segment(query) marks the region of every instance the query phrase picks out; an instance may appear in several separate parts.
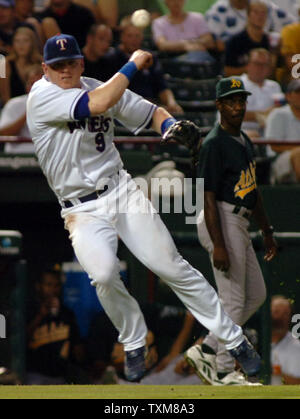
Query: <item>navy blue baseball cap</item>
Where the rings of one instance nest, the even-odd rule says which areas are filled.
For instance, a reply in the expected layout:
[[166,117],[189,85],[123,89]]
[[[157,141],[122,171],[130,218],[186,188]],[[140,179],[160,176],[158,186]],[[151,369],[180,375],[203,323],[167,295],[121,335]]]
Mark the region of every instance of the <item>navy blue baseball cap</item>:
[[82,59],[83,57],[78,44],[75,38],[71,35],[63,34],[59,34],[47,40],[47,41],[44,47],[44,60],[45,64],[52,64],[60,61],[74,59]]

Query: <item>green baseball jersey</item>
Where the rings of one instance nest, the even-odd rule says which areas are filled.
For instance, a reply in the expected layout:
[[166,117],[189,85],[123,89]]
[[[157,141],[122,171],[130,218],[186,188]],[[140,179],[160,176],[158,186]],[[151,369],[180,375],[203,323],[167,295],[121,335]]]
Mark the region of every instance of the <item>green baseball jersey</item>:
[[245,207],[252,210],[256,206],[257,196],[256,165],[254,158],[254,151],[252,142],[243,131],[241,134],[244,139],[244,145],[232,136],[222,129],[219,124],[212,129],[205,139],[200,151],[199,168],[199,177],[204,179],[204,190],[215,192],[217,201],[225,201],[231,204]]

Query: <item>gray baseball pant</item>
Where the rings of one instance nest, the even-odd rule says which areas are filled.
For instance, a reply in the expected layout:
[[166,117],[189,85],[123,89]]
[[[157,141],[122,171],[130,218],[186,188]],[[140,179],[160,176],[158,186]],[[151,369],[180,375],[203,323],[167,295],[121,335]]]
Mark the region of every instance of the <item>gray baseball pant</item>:
[[[210,258],[217,288],[220,299],[225,310],[237,325],[243,326],[250,317],[255,313],[265,300],[266,296],[266,289],[263,276],[256,256],[248,230],[249,224],[249,220],[243,216],[247,210],[242,207],[239,214],[233,213],[235,206],[223,201],[217,203],[220,216],[222,230],[230,262],[230,269],[227,273],[217,270],[213,265],[213,245],[204,220],[204,213],[202,212],[198,220],[198,235],[201,245],[208,251]],[[235,362],[223,344],[218,341],[214,334],[210,332],[203,342],[214,349],[217,354],[217,366],[219,372],[230,372],[234,370]]]

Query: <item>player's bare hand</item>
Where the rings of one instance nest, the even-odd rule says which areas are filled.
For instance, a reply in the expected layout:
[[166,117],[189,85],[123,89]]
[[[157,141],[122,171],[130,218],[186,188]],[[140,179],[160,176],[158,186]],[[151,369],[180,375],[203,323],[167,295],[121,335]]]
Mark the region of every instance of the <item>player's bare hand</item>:
[[151,53],[146,51],[140,50],[136,50],[131,56],[129,61],[133,61],[136,65],[138,69],[138,70],[145,69],[146,69],[152,66],[153,64],[153,57]]
[[269,262],[274,259],[274,258],[277,254],[278,250],[278,246],[276,241],[272,235],[268,235],[264,237],[264,243],[266,251],[265,253],[264,260],[268,262]]
[[215,247],[214,250],[213,255],[213,259],[214,267],[218,270],[223,271],[221,272],[226,272],[228,271],[230,267],[230,263],[229,258],[227,251],[225,247]]

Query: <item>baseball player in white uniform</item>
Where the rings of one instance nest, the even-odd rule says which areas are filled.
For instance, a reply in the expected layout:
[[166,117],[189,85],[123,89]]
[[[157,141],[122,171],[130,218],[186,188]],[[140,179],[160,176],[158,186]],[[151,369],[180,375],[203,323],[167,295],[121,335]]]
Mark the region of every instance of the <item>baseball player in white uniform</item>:
[[119,277],[119,262],[116,255],[119,236],[128,248],[141,262],[169,285],[198,321],[211,331],[221,340],[241,364],[246,373],[255,375],[260,369],[260,358],[242,334],[242,329],[233,322],[224,311],[216,293],[203,276],[186,261],[179,254],[169,233],[159,216],[123,167],[122,161],[114,143],[114,118],[137,134],[144,128],[151,127],[164,136],[176,121],[169,113],[127,90],[130,81],[136,72],[149,66],[152,61],[152,54],[139,50],[134,53],[127,64],[106,83],[93,79],[81,77],[83,70],[83,57],[74,36],[62,34],[49,39],[44,46],[44,77],[33,86],[27,102],[27,121],[41,167],[62,208],[61,214],[71,238],[75,254],[96,288],[99,299],[107,314],[119,332],[119,340],[125,347],[125,375],[129,381],[139,381],[146,373],[145,362],[146,352],[145,341],[147,330],[143,316],[137,302],[129,294]]

